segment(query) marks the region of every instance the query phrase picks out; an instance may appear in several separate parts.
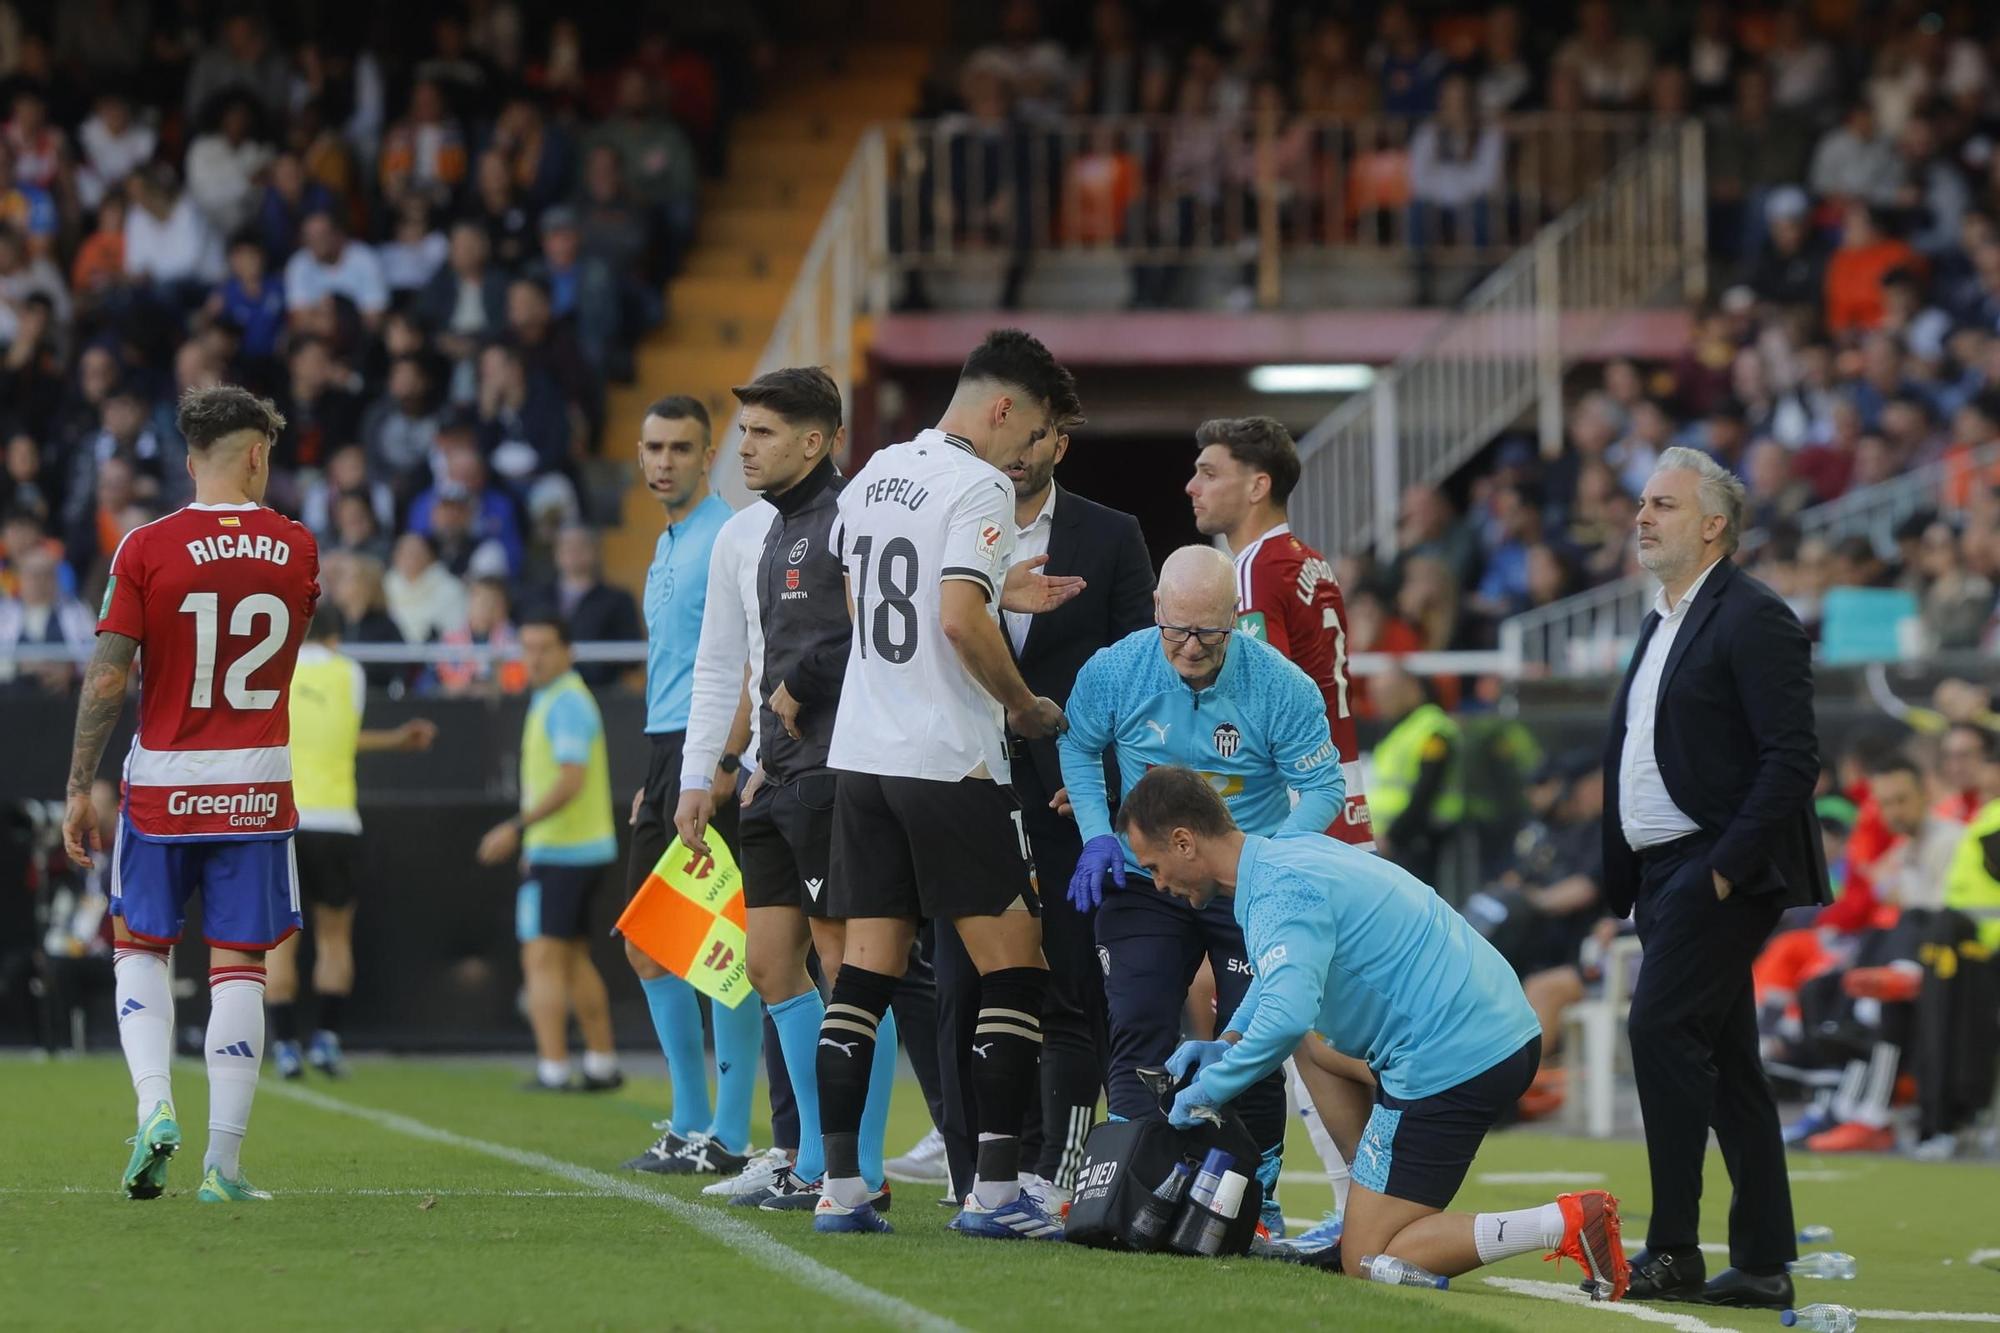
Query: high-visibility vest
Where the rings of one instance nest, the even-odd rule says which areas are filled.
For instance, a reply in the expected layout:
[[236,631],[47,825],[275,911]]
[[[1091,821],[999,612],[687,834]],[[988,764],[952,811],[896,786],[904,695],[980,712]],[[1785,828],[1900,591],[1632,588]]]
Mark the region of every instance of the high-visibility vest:
[[1411,712],[1384,736],[1373,751],[1368,797],[1376,829],[1386,831],[1408,808],[1424,762],[1434,762],[1448,752],[1453,755],[1447,781],[1432,808],[1433,826],[1450,825],[1464,818],[1464,798],[1459,786],[1456,753],[1462,739],[1458,724],[1436,704],[1425,703]]
[[1988,872],[1982,840],[2000,832],[2000,799],[1985,805],[1968,825],[1955,853],[1946,881],[1945,908],[1963,913],[1976,921],[1980,940],[1988,949],[2000,949],[2000,880]]
[[289,703],[293,794],[302,829],[358,833],[362,828],[358,811],[355,766],[362,715],[363,668],[350,658],[317,645],[309,645],[300,651],[293,677]]
[[583,786],[567,805],[526,829],[522,842],[529,860],[607,862],[615,858],[616,845],[605,736],[595,698],[573,670],[535,693],[525,721],[521,754],[521,809],[526,810],[537,804],[558,781],[561,769],[547,725],[547,715],[559,698],[578,695],[600,722],[590,743]]

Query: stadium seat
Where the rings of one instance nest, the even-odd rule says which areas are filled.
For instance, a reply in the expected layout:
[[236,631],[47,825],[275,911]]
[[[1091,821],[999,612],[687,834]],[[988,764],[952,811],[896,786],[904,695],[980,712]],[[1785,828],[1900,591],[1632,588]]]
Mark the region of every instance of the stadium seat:
[[1619,1049],[1642,947],[1636,935],[1617,937],[1605,951],[1602,964],[1602,982],[1599,994],[1569,1007],[1563,1014],[1565,1064],[1569,1094],[1564,1107],[1565,1127],[1578,1128],[1593,1138],[1611,1138],[1615,1123],[1615,1087]]

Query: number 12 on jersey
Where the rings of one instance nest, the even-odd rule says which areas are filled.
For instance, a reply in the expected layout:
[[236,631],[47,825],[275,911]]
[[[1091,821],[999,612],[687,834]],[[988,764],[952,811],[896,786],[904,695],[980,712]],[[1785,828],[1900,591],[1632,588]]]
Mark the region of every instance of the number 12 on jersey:
[[[290,610],[282,599],[270,593],[254,593],[236,603],[228,618],[228,635],[236,640],[255,636],[259,619],[268,624],[264,636],[235,658],[225,671],[223,697],[230,707],[245,711],[271,710],[282,695],[279,689],[250,689],[249,677],[279,652],[288,637],[291,621]],[[213,706],[214,678],[219,646],[220,606],[217,592],[189,592],[177,610],[195,618],[195,661],[189,700],[190,708],[205,709]]]
[[877,655],[894,665],[908,662],[916,654],[919,620],[914,601],[920,578],[917,548],[907,537],[896,536],[885,543],[874,572],[880,599],[870,604],[870,568],[875,538],[871,535],[856,538],[853,548],[859,571],[854,581],[855,623],[860,656],[865,659],[872,645]]

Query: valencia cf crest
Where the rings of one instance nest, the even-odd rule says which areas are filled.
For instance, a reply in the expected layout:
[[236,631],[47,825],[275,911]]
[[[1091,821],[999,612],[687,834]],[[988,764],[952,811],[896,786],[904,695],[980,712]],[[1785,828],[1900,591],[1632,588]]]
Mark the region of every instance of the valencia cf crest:
[[1225,722],[1215,728],[1212,737],[1214,747],[1219,756],[1226,758],[1234,757],[1240,745],[1242,735],[1235,725]]

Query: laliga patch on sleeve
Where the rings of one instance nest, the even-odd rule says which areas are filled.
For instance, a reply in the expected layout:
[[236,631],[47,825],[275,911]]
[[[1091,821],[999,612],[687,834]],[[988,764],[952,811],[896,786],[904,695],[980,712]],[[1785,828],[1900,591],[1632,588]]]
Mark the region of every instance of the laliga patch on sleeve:
[[108,615],[112,605],[118,580],[115,574],[109,578],[104,592],[99,614],[100,619]]
[[1267,641],[1265,613],[1260,612],[1249,612],[1238,615],[1238,630],[1252,638]]
[[979,532],[976,545],[977,554],[991,567],[997,562],[999,542],[1003,532],[997,524],[989,522],[982,525]]

